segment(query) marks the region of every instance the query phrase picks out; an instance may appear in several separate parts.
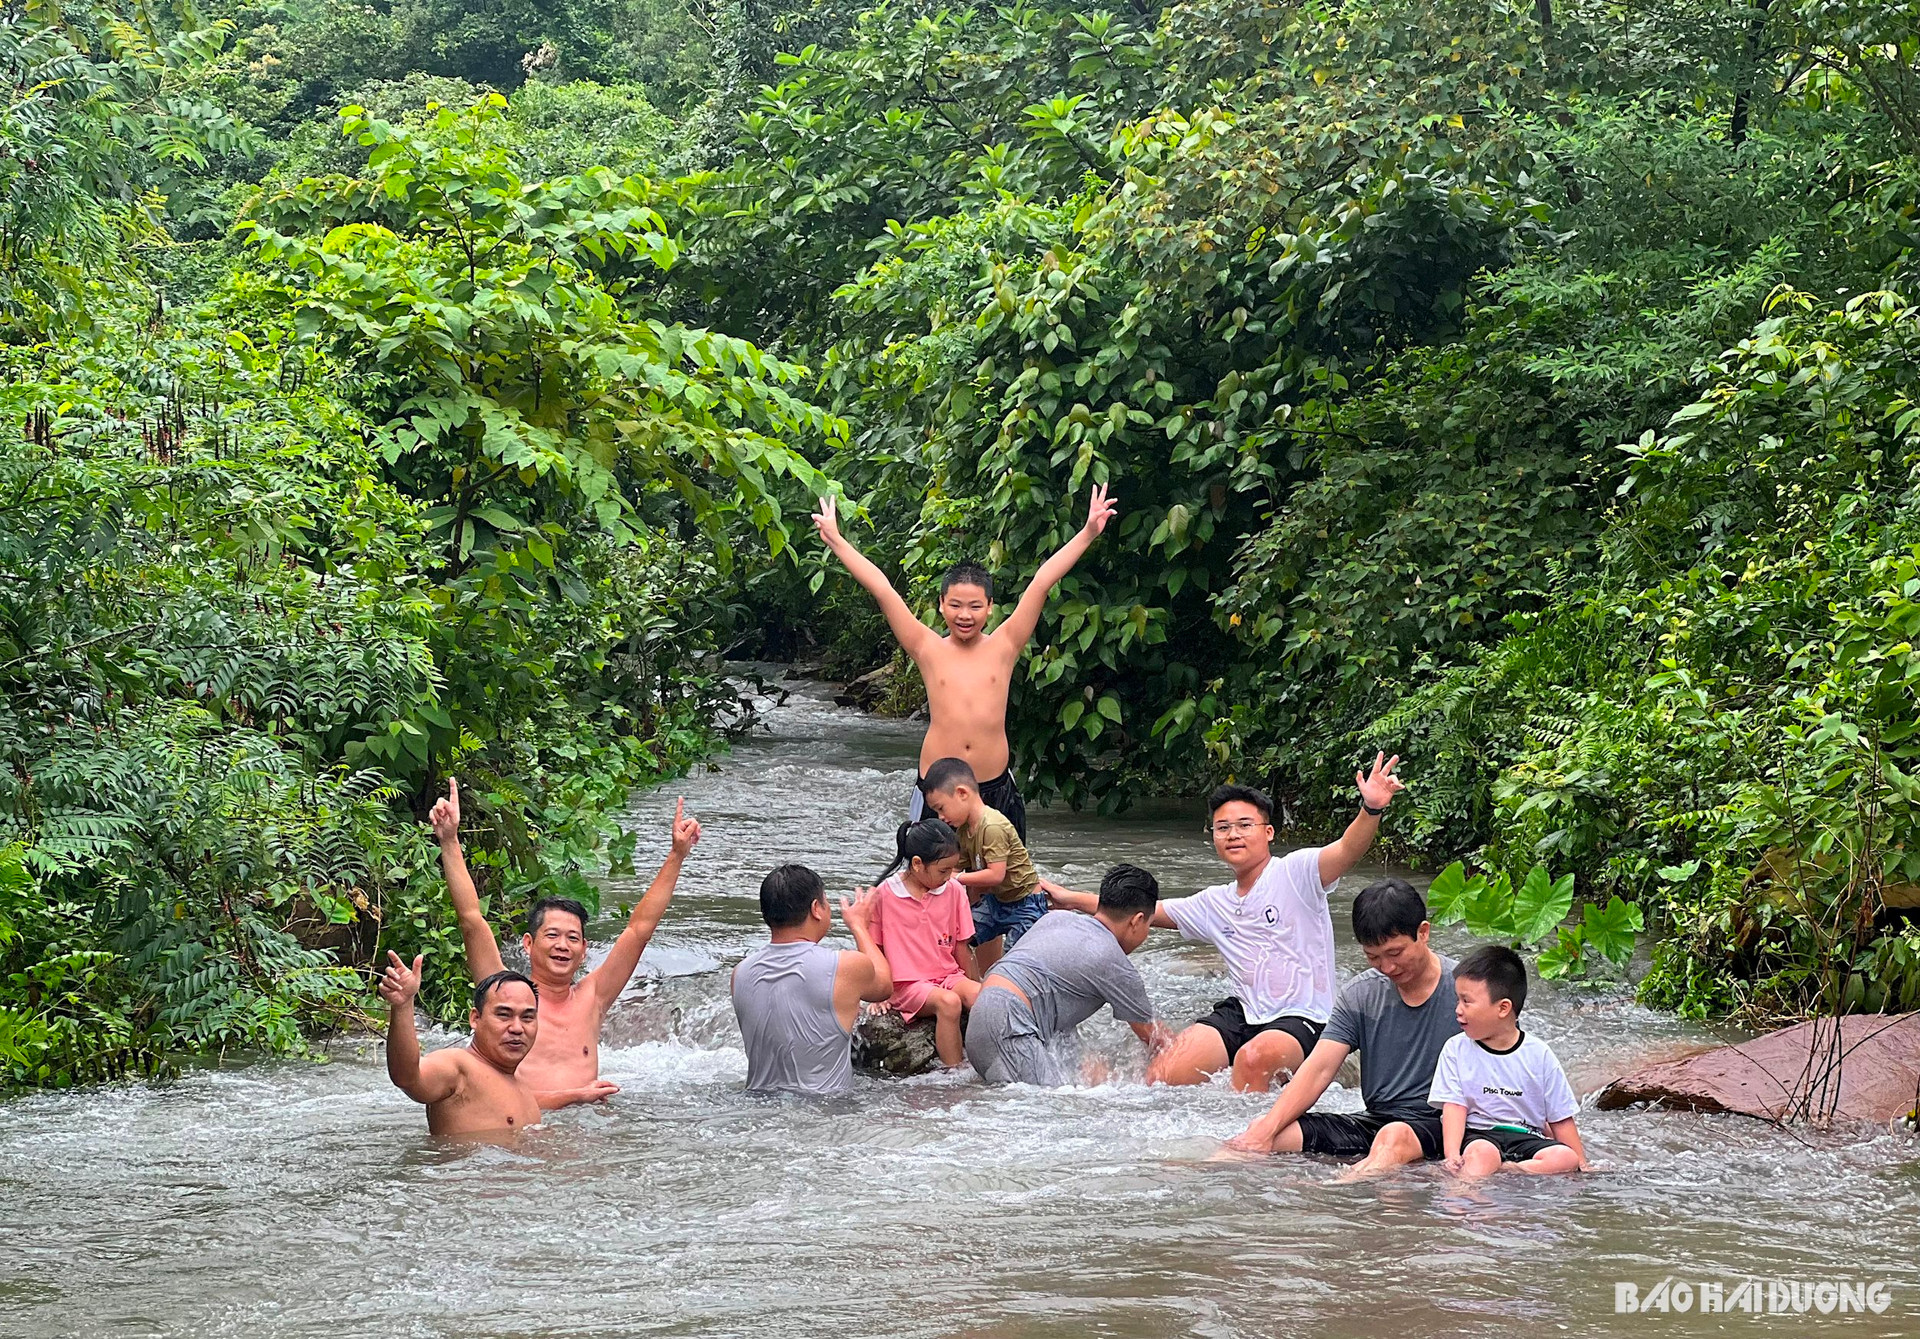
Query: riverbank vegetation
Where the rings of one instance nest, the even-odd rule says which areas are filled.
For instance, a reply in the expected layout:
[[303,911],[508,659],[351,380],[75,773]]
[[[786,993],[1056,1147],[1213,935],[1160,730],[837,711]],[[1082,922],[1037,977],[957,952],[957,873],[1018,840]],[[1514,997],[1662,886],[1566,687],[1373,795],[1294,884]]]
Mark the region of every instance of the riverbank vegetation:
[[1658,938],[1644,997],[1697,1015],[1920,1006],[1914,638],[1920,619],[1919,374],[1920,20],[1911,4],[1204,0],[1118,9],[646,0],[14,4],[0,6],[0,470],[0,683],[0,1080],[49,1085],[165,1068],[187,1053],[292,1049],[369,1007],[363,968],[384,948],[428,953],[432,1010],[457,1017],[458,946],[417,814],[448,773],[474,795],[482,882],[497,915],[543,890],[592,895],[589,872],[632,851],[610,820],[630,787],[685,767],[739,711],[718,654],[804,655],[869,669],[888,643],[870,606],[804,535],[806,504],[830,480],[850,498],[848,529],[927,608],[943,565],[973,554],[1013,590],[1069,532],[1092,482],[1114,486],[1122,518],[1055,597],[1013,696],[1012,743],[1035,792],[1112,811],[1132,795],[1234,775],[1267,783],[1303,829],[1342,806],[1355,759],[1384,744],[1410,757],[1415,785],[1389,833],[1408,852],[1519,887],[1536,864],[1570,876],[1610,949],[1635,913]]

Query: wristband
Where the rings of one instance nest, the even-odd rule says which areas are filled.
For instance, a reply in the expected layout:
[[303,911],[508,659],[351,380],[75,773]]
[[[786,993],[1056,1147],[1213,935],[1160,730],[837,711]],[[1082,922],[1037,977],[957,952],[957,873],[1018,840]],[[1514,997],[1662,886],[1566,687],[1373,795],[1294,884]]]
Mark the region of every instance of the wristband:
[[1363,798],[1362,805],[1363,812],[1371,816],[1378,817],[1384,815],[1387,811],[1387,806],[1383,806],[1376,808],[1367,803]]

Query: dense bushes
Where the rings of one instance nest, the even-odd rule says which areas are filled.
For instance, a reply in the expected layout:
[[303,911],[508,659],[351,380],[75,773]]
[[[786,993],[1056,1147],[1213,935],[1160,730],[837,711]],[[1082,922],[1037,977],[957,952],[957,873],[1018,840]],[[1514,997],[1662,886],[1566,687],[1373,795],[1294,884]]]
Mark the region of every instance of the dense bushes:
[[[1419,759],[1405,848],[1474,858],[1518,877],[1537,861],[1576,871],[1584,896],[1640,898],[1664,935],[1648,997],[1695,1012],[1915,1003],[1902,746],[1915,716],[1898,694],[1821,677],[1851,644],[1873,666],[1906,653],[1888,619],[1910,485],[1903,301],[1858,293],[1912,290],[1916,233],[1909,48],[1879,43],[1886,15],[1847,5],[1626,11],[1606,6],[1376,3],[1337,6],[1191,3],[1166,10],[1156,28],[1113,15],[867,13],[840,44],[802,50],[743,120],[735,164],[714,183],[744,197],[726,216],[680,210],[690,261],[666,292],[752,294],[730,318],[818,356],[852,437],[831,468],[867,503],[875,544],[924,595],[942,563],[971,551],[1014,585],[1035,569],[1089,481],[1113,483],[1123,518],[1052,605],[1013,705],[1015,753],[1039,788],[1111,807],[1139,789],[1232,771],[1262,777],[1309,826],[1342,794],[1354,755],[1384,743]],[[871,257],[827,304],[805,276],[845,272],[862,242]]]
[[[458,1017],[462,971],[435,850],[414,816],[447,774],[466,783],[476,865],[498,916],[544,891],[596,900],[591,871],[624,863],[633,843],[611,821],[631,787],[684,767],[741,708],[712,657],[740,633],[727,570],[736,547],[785,546],[781,480],[801,499],[823,482],[784,439],[827,442],[838,426],[800,394],[802,371],[730,336],[662,320],[636,276],[674,258],[641,180],[612,176],[601,163],[651,158],[665,123],[632,91],[542,87],[510,118],[498,97],[393,123],[354,110],[332,175],[279,175],[255,191],[238,240],[183,247],[250,133],[216,104],[182,104],[177,83],[220,87],[221,31],[128,26],[109,10],[16,17],[4,49],[27,93],[6,124],[12,213],[3,265],[15,338],[0,356],[0,749],[0,1083],[54,1084],[167,1069],[182,1053],[301,1049],[314,1032],[366,1019],[365,966],[388,946],[434,958],[429,1008]],[[192,310],[167,301],[182,274],[204,299]],[[572,137],[565,122],[583,108],[598,121]]]
[[385,946],[434,954],[431,1007],[450,1013],[458,947],[414,813],[450,771],[468,784],[483,880],[497,914],[544,888],[591,896],[590,870],[631,848],[609,821],[629,786],[685,765],[738,706],[712,658],[722,648],[823,649],[845,666],[886,650],[871,611],[795,532],[796,507],[832,485],[918,601],[947,561],[971,553],[1016,587],[1068,532],[1093,482],[1114,487],[1122,517],[1052,603],[1011,703],[1015,755],[1038,791],[1113,810],[1141,791],[1256,775],[1308,826],[1342,800],[1353,755],[1389,742],[1416,762],[1402,848],[1520,877],[1537,864],[1571,872],[1612,958],[1638,902],[1660,935],[1647,997],[1693,1012],[1920,1005],[1911,691],[1920,563],[1913,494],[1917,139],[1909,6],[1210,0],[1109,13],[1036,2],[997,10],[595,0],[561,6],[422,4],[8,7],[0,54],[16,96],[0,119],[0,748],[0,1078],[42,1084],[161,1069],[182,1051],[295,1048],[368,1005],[358,969]]

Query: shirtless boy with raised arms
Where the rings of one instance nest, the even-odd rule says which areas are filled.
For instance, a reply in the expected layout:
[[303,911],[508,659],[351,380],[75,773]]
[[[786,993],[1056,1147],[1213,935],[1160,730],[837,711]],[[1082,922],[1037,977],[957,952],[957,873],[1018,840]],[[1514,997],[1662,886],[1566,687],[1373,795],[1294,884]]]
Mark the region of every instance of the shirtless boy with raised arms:
[[[1014,668],[1035,630],[1049,594],[1102,532],[1116,511],[1103,485],[1094,487],[1085,526],[1043,564],[1012,613],[990,634],[985,631],[992,612],[991,575],[977,563],[959,563],[943,577],[939,608],[950,634],[944,637],[918,620],[878,567],[858,551],[839,532],[835,499],[825,496],[813,518],[825,543],[877,602],[895,636],[920,671],[928,694],[929,727],[919,755],[921,777],[936,759],[963,758],[981,779],[980,794],[985,803],[1009,819],[1024,841],[1027,827],[1024,803],[1013,777],[1005,723],[1010,683]],[[917,820],[927,811],[918,785],[909,805],[908,819]]]
[[542,1109],[534,1091],[517,1073],[539,1034],[538,999],[532,983],[520,973],[501,971],[476,984],[469,1019],[472,1035],[468,1045],[444,1048],[422,1058],[414,1017],[414,1002],[421,980],[421,957],[409,967],[392,951],[378,991],[389,1006],[387,1065],[390,1080],[412,1099],[426,1105],[430,1133],[443,1137],[519,1131],[539,1125]]
[[[619,1092],[615,1084],[599,1079],[598,1040],[608,1011],[629,982],[672,897],[684,860],[700,838],[700,823],[684,815],[683,802],[676,806],[670,853],[599,967],[574,980],[586,958],[586,908],[572,899],[542,898],[533,903],[522,943],[528,957],[530,978],[540,995],[540,1028],[522,1067],[522,1080],[538,1092],[541,1106],[548,1109],[604,1100]],[[462,932],[470,974],[478,982],[504,970],[494,931],[486,920],[459,843],[460,806],[457,782],[449,780],[448,795],[436,804],[429,818],[441,849],[443,868]]]

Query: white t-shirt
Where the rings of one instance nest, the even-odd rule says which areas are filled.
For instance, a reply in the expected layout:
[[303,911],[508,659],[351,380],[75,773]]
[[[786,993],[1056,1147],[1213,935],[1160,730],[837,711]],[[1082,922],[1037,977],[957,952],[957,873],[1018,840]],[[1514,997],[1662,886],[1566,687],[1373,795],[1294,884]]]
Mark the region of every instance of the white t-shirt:
[[1249,1024],[1261,1024],[1289,1014],[1324,1024],[1330,1016],[1334,998],[1334,943],[1328,900],[1333,885],[1321,885],[1318,847],[1271,858],[1251,890],[1242,898],[1234,882],[1210,887],[1191,897],[1163,900],[1159,905],[1187,939],[1210,943],[1220,952]]
[[1496,1125],[1523,1126],[1536,1134],[1545,1134],[1550,1123],[1576,1115],[1579,1106],[1558,1059],[1547,1044],[1522,1032],[1520,1041],[1508,1052],[1495,1052],[1462,1034],[1452,1037],[1441,1050],[1428,1100],[1434,1107],[1454,1102],[1466,1107],[1468,1127],[1483,1129]]

